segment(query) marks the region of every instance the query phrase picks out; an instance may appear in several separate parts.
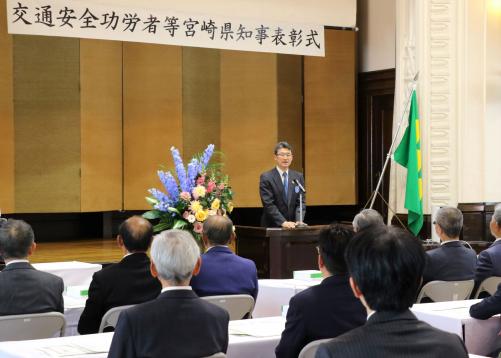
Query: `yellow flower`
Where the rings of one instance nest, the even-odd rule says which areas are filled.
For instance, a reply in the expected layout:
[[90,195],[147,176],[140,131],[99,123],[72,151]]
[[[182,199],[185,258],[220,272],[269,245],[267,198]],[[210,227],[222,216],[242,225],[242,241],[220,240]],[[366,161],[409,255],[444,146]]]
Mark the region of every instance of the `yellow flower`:
[[201,210],[203,209],[203,208],[199,201],[197,200],[191,202],[190,208],[192,212],[196,213]]
[[229,202],[227,205],[227,209],[228,213],[231,213],[232,212],[234,207],[232,202]]
[[220,201],[217,197],[216,200],[215,198],[211,205],[211,209],[216,210],[218,210],[220,207]]
[[194,198],[204,197],[206,193],[206,188],[204,186],[198,185],[193,190],[193,194]]
[[197,220],[198,221],[202,222],[205,221],[208,215],[208,212],[203,210],[200,210],[196,212],[195,217]]

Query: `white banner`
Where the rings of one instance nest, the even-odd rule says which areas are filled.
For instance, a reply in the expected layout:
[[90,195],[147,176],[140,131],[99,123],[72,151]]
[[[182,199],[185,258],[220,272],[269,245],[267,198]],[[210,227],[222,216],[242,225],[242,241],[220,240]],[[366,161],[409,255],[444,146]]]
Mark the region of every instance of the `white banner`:
[[157,8],[123,7],[100,4],[91,1],[61,0],[50,1],[30,0],[7,0],[7,10],[8,32],[12,34],[21,34],[55,36],[101,39],[200,47],[317,56],[324,56],[324,34],[323,25],[294,24],[268,21],[259,22],[245,17],[233,18],[204,14],[176,12]]

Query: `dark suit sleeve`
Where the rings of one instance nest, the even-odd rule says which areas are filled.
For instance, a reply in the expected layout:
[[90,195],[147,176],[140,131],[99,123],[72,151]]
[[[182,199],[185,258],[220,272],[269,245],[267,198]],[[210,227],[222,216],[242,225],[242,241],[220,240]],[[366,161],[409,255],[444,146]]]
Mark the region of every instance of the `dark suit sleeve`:
[[496,314],[501,313],[501,283],[497,289],[494,295],[490,297],[485,298],[480,302],[471,306],[469,312],[471,317],[479,319],[487,319],[491,317]]
[[488,277],[492,276],[492,272],[493,266],[489,253],[486,251],[482,251],[479,255],[478,257],[475,275],[475,279],[476,283],[479,283]]
[[276,356],[278,358],[294,358],[298,356],[301,350],[305,345],[305,335],[304,316],[300,306],[294,299],[293,296],[290,301],[286,319],[286,324],[279,343],[275,350]]
[[[301,221],[300,210],[300,195],[297,195],[296,204],[296,211],[295,218],[296,216],[296,221]],[[304,219],[306,211],[306,195],[307,194],[303,193],[302,198],[302,217],[304,221]],[[303,187],[305,187],[304,179],[303,175],[299,173],[298,177],[298,181],[300,182]]]
[[320,345],[316,353],[315,358],[331,358],[331,356],[330,352],[327,347],[325,343]]
[[84,310],[81,315],[78,324],[78,332],[81,334],[90,334],[98,332],[101,320],[104,314],[104,303],[105,299],[103,291],[102,286],[97,275],[94,274],[89,288],[88,297]]
[[57,307],[57,311],[63,314],[64,314],[64,301],[63,296],[64,286],[64,282],[61,278],[59,281],[59,286],[58,290],[59,294],[58,296],[59,300]]
[[272,186],[273,185],[271,179],[265,174],[260,175],[260,183],[259,187],[261,200],[265,214],[278,228],[286,221],[285,217],[281,214],[275,203],[276,199]]
[[255,288],[254,292],[252,294],[253,297],[255,302],[256,302],[258,294],[259,289],[257,273],[257,270],[254,264],[254,269],[255,275],[253,279],[253,283]]
[[120,315],[115,330],[108,355],[108,358],[133,358],[137,357],[136,350],[135,352],[134,337],[132,336],[128,313],[124,310]]
[[423,273],[423,285],[428,282],[432,281],[433,279],[433,273],[432,260],[429,253],[426,253],[425,260],[425,265]]

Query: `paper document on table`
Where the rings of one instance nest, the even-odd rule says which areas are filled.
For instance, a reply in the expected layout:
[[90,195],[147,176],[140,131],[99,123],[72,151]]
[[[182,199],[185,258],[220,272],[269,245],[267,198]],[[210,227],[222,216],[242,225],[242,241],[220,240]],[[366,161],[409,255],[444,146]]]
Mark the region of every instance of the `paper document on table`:
[[51,357],[66,357],[87,354],[108,353],[108,348],[97,349],[69,343],[70,344],[53,346],[43,347],[38,348],[37,350],[42,352]]
[[252,319],[236,321],[230,321],[229,326],[229,334],[238,335],[245,335],[255,337],[267,337],[280,336],[285,326],[285,319],[282,317],[270,317],[268,318],[256,319]]

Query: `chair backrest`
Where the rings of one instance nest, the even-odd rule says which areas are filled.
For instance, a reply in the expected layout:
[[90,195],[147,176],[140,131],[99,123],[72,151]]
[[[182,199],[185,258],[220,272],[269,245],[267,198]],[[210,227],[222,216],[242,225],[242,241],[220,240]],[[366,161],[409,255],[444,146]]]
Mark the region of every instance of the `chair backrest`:
[[250,317],[252,313],[254,306],[254,300],[252,296],[245,294],[240,294],[238,295],[231,295],[209,296],[202,297],[202,299],[206,300],[228,311],[231,320],[238,320],[242,319],[247,316]]
[[0,341],[12,341],[38,339],[51,338],[57,336],[63,336],[66,323],[64,315],[58,312],[50,312],[46,313],[0,316]]
[[314,358],[316,354],[316,352],[320,344],[327,342],[331,340],[331,338],[327,338],[329,339],[321,339],[313,341],[307,344],[300,352],[298,358]]
[[420,303],[425,296],[436,302],[463,300],[469,299],[471,293],[474,285],[474,280],[466,280],[464,281],[433,281],[429,282],[423,286],[419,294],[416,302]]
[[499,284],[501,284],[501,277],[497,276],[493,276],[487,278],[481,282],[475,295],[475,298],[479,298],[480,293],[486,291],[484,292],[488,292],[492,297],[496,291]]
[[206,357],[202,357],[205,358],[226,358],[226,354],[222,352],[218,352],[220,353],[216,353]]
[[115,328],[116,325],[121,312],[124,310],[134,306],[135,305],[123,305],[125,306],[120,306],[109,309],[102,318],[98,332],[98,333],[102,333],[103,332],[105,328]]

